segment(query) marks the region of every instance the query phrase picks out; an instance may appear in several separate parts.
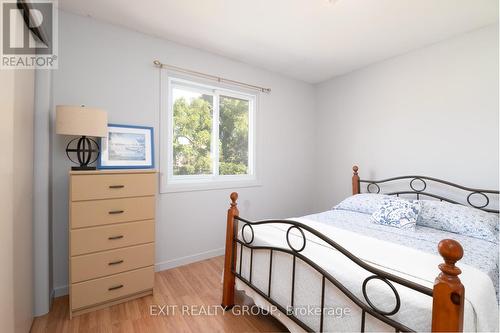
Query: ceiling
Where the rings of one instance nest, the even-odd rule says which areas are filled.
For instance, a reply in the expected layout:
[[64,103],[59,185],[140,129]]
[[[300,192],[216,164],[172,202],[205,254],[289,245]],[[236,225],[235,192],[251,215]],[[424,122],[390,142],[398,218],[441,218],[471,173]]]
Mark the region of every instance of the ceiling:
[[312,83],[316,83],[388,58],[443,40],[452,36],[498,22],[498,0],[187,0],[59,0],[59,5],[63,10],[92,17],[240,61]]

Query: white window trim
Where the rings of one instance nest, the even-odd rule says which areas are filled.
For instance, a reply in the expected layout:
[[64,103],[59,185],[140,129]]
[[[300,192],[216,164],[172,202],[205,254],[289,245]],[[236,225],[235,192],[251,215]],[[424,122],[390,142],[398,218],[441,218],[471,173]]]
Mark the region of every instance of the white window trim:
[[[257,143],[258,95],[249,93],[242,90],[207,84],[198,79],[192,79],[163,70],[161,75],[160,90],[160,150],[159,154],[160,168],[160,193],[164,193],[239,188],[261,186],[258,176],[259,175],[256,155]],[[249,140],[248,161],[249,175],[217,175],[219,170],[214,170],[214,174],[206,175],[173,176],[173,158],[172,145],[173,133],[172,90],[175,84],[179,84],[183,87],[188,87],[194,90],[212,94],[216,92],[225,96],[248,99],[251,103],[249,114]],[[213,115],[217,129],[212,131],[212,160],[218,159],[218,131],[219,111],[218,94],[214,94],[214,106]],[[214,169],[218,167],[218,163],[213,163]]]

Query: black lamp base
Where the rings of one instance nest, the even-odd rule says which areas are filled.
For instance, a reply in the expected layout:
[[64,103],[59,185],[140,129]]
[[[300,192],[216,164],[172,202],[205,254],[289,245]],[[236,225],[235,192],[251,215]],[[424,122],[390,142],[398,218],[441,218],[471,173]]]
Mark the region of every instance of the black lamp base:
[[[75,139],[71,140],[68,144],[66,148],[66,153],[69,159],[79,166],[73,166],[70,170],[79,171],[89,171],[96,170],[96,166],[88,166],[95,162],[99,156],[100,150],[98,143],[96,141],[85,136]],[[71,158],[70,153],[75,153],[78,161],[75,161]],[[70,148],[71,144],[77,140],[76,148]],[[94,159],[92,159],[92,155],[96,155]]]
[[90,166],[75,166],[71,167],[71,170],[76,171],[89,171],[96,170],[96,167]]

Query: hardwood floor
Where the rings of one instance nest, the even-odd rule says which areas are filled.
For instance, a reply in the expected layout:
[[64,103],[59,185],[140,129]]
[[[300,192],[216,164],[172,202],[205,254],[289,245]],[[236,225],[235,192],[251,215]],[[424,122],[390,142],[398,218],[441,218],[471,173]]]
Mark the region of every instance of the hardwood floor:
[[[51,311],[47,314],[34,320],[31,331],[35,333],[42,332],[52,333],[65,332],[170,332],[287,332],[286,328],[270,315],[255,315],[247,314],[237,316],[230,311],[224,313],[219,305],[221,300],[221,278],[223,262],[223,257],[216,257],[211,259],[156,273],[154,295],[145,297],[75,317],[69,321],[68,296],[60,297],[55,299]],[[237,293],[237,304],[251,305],[251,300],[242,293]],[[151,315],[151,311],[157,315]]]

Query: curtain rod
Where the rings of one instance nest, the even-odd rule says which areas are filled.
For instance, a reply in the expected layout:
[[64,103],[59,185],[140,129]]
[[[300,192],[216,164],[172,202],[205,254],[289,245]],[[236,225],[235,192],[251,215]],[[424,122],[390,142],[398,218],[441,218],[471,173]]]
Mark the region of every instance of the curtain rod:
[[153,64],[161,69],[163,68],[170,69],[180,72],[216,81],[220,83],[227,83],[240,86],[241,87],[247,88],[260,91],[266,93],[270,93],[272,89],[268,88],[262,87],[245,83],[216,76],[195,71],[175,66],[162,63],[158,60],[153,60]]

